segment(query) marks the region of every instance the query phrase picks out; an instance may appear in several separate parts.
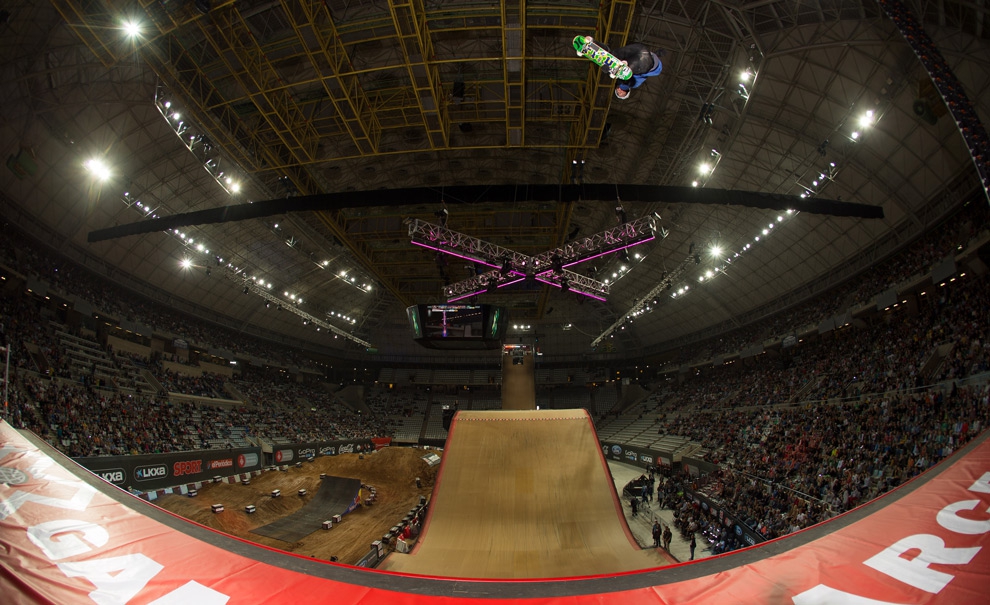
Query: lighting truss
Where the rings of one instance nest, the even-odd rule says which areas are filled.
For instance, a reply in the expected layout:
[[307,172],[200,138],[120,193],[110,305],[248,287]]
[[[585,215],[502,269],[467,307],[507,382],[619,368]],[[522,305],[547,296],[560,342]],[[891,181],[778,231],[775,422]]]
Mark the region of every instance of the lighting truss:
[[204,168],[227,194],[236,194],[241,186],[232,168],[238,173],[242,172],[238,168],[234,168],[234,163],[227,160],[221,155],[219,150],[199,127],[187,117],[182,119],[174,119],[177,109],[171,105],[170,97],[167,90],[163,85],[159,84],[155,94],[155,106],[171,129],[179,138],[183,144],[202,164]]
[[494,268],[500,268],[507,262],[517,272],[525,276],[525,270],[530,267],[531,257],[471,236],[451,230],[443,226],[416,219],[409,221],[408,234],[411,239],[411,243]]
[[[492,288],[502,288],[526,280],[528,276],[518,272],[511,272],[504,276],[500,270],[493,270],[443,287],[448,302],[453,302],[488,292]],[[538,275],[534,275],[533,279],[542,283],[563,289],[566,283],[567,290],[579,294],[604,302],[609,292],[609,285],[571,271],[565,270],[559,274],[548,272]]]
[[[532,257],[449,229],[443,226],[416,219],[408,222],[408,232],[413,244],[497,269],[444,287],[448,303],[510,285],[528,278],[605,302],[609,289],[607,284],[568,270],[567,267],[655,239],[658,229],[658,215],[650,215],[575,241]],[[659,227],[660,237],[666,237],[666,231]]]
[[672,288],[673,283],[677,280],[687,271],[688,267],[694,264],[694,259],[693,255],[688,255],[674,270],[661,279],[661,281],[644,296],[637,300],[631,308],[596,338],[592,342],[590,347],[594,348],[611,335],[629,319],[644,309],[647,305],[647,303],[660,296],[664,291]]
[[314,316],[291,304],[285,304],[285,301],[273,295],[263,288],[244,276],[242,272],[227,271],[224,276],[239,283],[261,298],[282,308],[315,325],[323,328],[337,335],[368,348],[375,348],[371,344],[321,319]]
[[533,257],[534,266],[538,268],[537,275],[552,271],[553,256],[558,256],[565,268],[627,248],[654,240],[658,232],[661,238],[666,237],[667,232],[657,225],[658,215],[652,214],[616,226],[612,228],[569,243],[561,247],[541,253]]

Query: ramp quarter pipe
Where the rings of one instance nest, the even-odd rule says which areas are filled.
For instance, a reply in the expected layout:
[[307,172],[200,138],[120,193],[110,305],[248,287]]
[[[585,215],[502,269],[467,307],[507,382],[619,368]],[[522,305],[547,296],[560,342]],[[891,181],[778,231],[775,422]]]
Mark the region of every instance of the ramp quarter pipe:
[[475,578],[546,578],[622,572],[660,566],[667,561],[653,551],[641,550],[629,532],[587,413],[583,410],[461,412],[455,417],[423,534],[411,555],[391,554],[382,569],[412,573]]

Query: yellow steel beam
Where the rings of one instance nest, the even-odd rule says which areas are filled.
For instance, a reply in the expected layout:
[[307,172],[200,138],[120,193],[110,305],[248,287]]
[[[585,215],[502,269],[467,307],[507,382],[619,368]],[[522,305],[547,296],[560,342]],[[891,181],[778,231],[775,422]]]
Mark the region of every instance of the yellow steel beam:
[[519,147],[525,144],[525,67],[526,7],[525,0],[502,0],[502,20],[505,90],[506,145],[510,147]]
[[109,30],[113,29],[118,38],[117,43],[121,43],[121,32],[111,26],[106,12],[102,11],[95,13],[87,12],[79,2],[70,0],[51,0],[52,5],[73,32],[78,36],[80,40],[105,66],[110,67],[119,60],[111,48],[113,41],[108,39]]
[[[361,86],[359,79],[352,66],[344,45],[335,29],[334,23],[325,2],[321,0],[303,0],[297,3],[286,3],[285,9],[300,44],[309,58],[321,84],[327,93],[357,150],[359,155],[371,155],[378,151],[381,133],[381,127],[367,95]],[[299,86],[298,82],[292,82],[291,86]],[[322,67],[329,69],[326,74]]]
[[267,122],[289,152],[301,163],[313,162],[316,158],[319,135],[305,114],[286,90],[271,90],[273,84],[280,81],[280,76],[268,59],[244,19],[235,8],[210,11],[214,28],[202,20],[196,20],[203,34],[226,64],[239,85],[244,88]]
[[449,130],[449,125],[445,109],[444,96],[437,67],[431,62],[435,58],[422,0],[390,0],[389,2],[396,32],[405,55],[406,67],[422,117],[422,122],[432,149],[443,149],[447,147]]

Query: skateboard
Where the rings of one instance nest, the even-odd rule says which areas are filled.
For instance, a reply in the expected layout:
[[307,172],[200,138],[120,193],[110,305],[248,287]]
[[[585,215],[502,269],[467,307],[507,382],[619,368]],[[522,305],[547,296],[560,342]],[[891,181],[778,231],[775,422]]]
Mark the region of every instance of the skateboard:
[[632,77],[632,69],[625,63],[614,56],[608,51],[595,43],[592,37],[578,35],[573,40],[573,45],[577,55],[585,57],[607,70],[611,78],[616,79],[627,80]]

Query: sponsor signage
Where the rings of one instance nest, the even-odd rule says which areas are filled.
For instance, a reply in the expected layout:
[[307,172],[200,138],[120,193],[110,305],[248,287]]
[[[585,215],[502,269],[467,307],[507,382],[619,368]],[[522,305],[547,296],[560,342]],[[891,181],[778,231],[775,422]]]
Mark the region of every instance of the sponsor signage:
[[173,475],[176,477],[198,474],[203,472],[203,460],[190,460],[188,461],[178,461],[173,464]]
[[376,447],[370,439],[362,439],[360,440],[348,440],[325,442],[318,442],[300,443],[288,445],[280,445],[278,450],[273,453],[274,464],[285,464],[291,462],[305,460],[312,457],[367,452],[374,451]]
[[168,476],[168,467],[161,464],[136,467],[134,471],[134,478],[138,481],[146,481],[164,478]]
[[259,466],[259,455],[255,452],[249,452],[238,455],[237,460],[237,469],[253,468]]
[[106,481],[114,484],[120,486],[124,484],[126,477],[125,469],[117,469],[107,469],[97,472],[96,474]]
[[609,444],[603,443],[602,446],[603,455],[609,459],[631,463],[644,468],[654,466],[658,460],[666,464],[670,464],[669,458],[665,458],[661,453],[656,451],[638,447],[619,444]]
[[260,468],[261,454],[258,448],[242,449],[206,450],[165,454],[96,457],[75,459],[78,463],[107,481],[124,488],[129,487],[144,491],[148,491],[211,479],[218,474],[231,474]]

